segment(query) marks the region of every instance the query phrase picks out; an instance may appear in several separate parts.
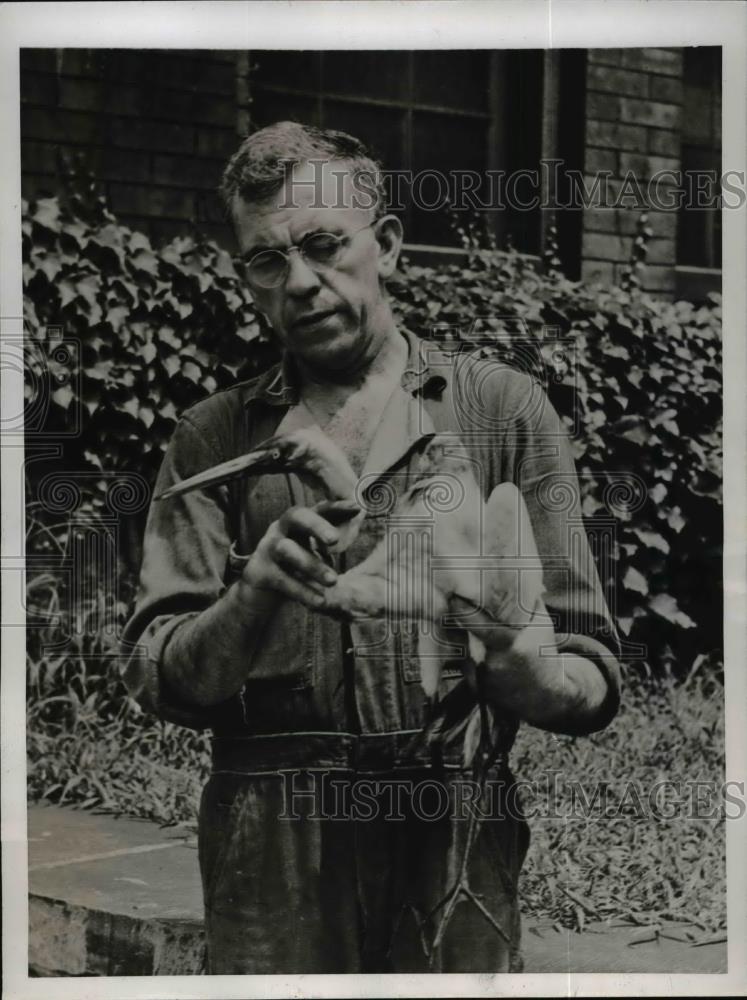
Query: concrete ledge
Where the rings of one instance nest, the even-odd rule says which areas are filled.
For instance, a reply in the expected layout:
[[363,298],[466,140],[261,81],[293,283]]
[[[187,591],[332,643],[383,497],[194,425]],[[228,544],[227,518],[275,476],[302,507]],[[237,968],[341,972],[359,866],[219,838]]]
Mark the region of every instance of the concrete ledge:
[[176,828],[162,829],[148,822],[94,815],[70,809],[39,806],[29,808],[29,972],[36,976],[198,975],[204,971],[204,942],[202,900],[195,839],[189,832]]
[[[40,976],[200,975],[204,970],[203,908],[195,838],[189,831],[176,828],[162,829],[148,822],[94,815],[66,808],[34,806],[29,809],[29,975]],[[638,927],[592,924],[583,934],[556,930],[546,922],[524,921],[523,946],[526,973],[726,973],[727,967],[726,939],[711,940],[699,931],[700,947],[687,939],[688,927],[668,927],[666,932],[680,938],[658,937]]]
[[30,939],[29,948],[29,974],[33,976],[119,976],[148,975],[199,975],[203,973],[204,939],[202,924],[197,922],[150,920],[102,912],[31,894],[29,901]]

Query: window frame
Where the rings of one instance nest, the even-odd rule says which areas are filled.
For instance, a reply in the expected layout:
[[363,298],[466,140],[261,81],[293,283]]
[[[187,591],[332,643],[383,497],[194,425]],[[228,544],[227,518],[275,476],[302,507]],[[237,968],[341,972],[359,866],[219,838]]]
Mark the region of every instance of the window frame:
[[[325,57],[334,54],[334,50],[313,50],[314,62],[308,89],[259,80],[251,74],[252,50],[246,50],[244,64],[247,68],[243,96],[246,109],[250,112],[251,98],[260,99],[263,94],[300,98],[314,101],[314,124],[319,125],[324,122],[325,105],[329,102],[402,111],[401,140],[401,163],[409,166],[390,165],[395,169],[413,169],[413,119],[417,113],[440,114],[455,120],[480,121],[485,124],[485,170],[499,170],[507,157],[507,125],[505,111],[505,100],[509,50],[477,49],[488,55],[488,79],[486,107],[484,111],[452,107],[415,98],[415,55],[419,50],[403,50],[406,56],[406,79],[405,96],[400,98],[376,97],[339,92],[327,88],[324,78]],[[546,95],[552,93],[547,84],[551,66],[554,80],[557,74],[555,53],[545,50],[542,67],[542,121],[537,123],[540,130],[540,156],[552,155],[552,150],[546,150],[547,142],[555,142],[555,127],[547,125]],[[459,259],[462,253],[459,247],[414,241],[404,248],[414,259],[426,256]],[[505,244],[507,226],[507,212],[498,210],[490,212],[491,232],[499,247]],[[522,255],[540,261],[545,245],[545,213],[543,209],[536,234],[537,253],[527,252]],[[409,199],[402,220],[406,232],[416,237],[412,205]],[[552,102],[552,114],[557,116],[557,104]]]

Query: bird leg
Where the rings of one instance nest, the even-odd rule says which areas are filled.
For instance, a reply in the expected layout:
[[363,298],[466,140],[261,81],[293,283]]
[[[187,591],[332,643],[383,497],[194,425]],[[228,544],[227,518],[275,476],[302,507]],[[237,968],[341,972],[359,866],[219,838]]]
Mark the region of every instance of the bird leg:
[[[477,808],[472,808],[469,816],[466,838],[455,881],[438,903],[429,912],[426,919],[427,924],[442,910],[432,942],[426,953],[432,968],[456,907],[462,898],[473,904],[501,938],[508,944],[513,944],[510,936],[482,902],[482,894],[475,893],[470,885],[468,871],[472,851],[481,827]],[[485,681],[486,663],[482,661],[476,665],[478,715],[480,731],[477,749],[473,762],[473,774],[478,783],[478,803],[484,798],[488,772],[495,754],[495,746],[491,738],[491,714],[485,697]],[[509,875],[501,862],[501,874],[504,882],[513,891]]]

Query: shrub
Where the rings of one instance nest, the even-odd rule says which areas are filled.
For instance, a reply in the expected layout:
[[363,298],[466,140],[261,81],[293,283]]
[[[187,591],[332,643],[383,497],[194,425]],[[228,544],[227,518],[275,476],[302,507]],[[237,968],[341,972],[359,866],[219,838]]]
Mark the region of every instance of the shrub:
[[[424,267],[404,261],[390,289],[397,317],[420,335],[466,349],[477,345],[533,372],[573,431],[572,443],[584,496],[584,513],[593,543],[602,536],[599,526],[614,524],[614,544],[598,563],[631,657],[644,653],[647,665],[687,671],[721,647],[721,425],[720,304],[715,295],[704,306],[658,300],[642,293],[630,279],[624,287],[598,288],[564,278],[551,254],[544,275],[517,253],[485,249],[469,234],[463,263]],[[185,236],[157,249],[142,235],[119,224],[100,202],[90,210],[65,208],[54,198],[24,206],[23,243],[27,327],[31,341],[44,339],[48,327],[59,326],[80,344],[80,378],[60,387],[42,386],[49,396],[48,429],[66,431],[79,407],[83,417],[79,433],[65,442],[57,467],[89,484],[83,503],[100,509],[106,474],[135,471],[151,483],[179,412],[205,394],[265,368],[277,354],[228,253],[208,241]],[[49,463],[32,463],[31,495]],[[138,563],[136,542],[132,542],[131,568]]]

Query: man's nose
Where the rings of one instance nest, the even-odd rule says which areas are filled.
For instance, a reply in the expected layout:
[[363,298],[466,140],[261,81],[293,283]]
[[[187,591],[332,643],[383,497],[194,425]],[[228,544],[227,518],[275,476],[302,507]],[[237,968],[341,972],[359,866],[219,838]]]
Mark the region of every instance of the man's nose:
[[288,253],[288,271],[285,284],[287,294],[298,296],[304,296],[317,289],[320,283],[318,274],[312,269],[297,248],[293,248],[293,252]]

